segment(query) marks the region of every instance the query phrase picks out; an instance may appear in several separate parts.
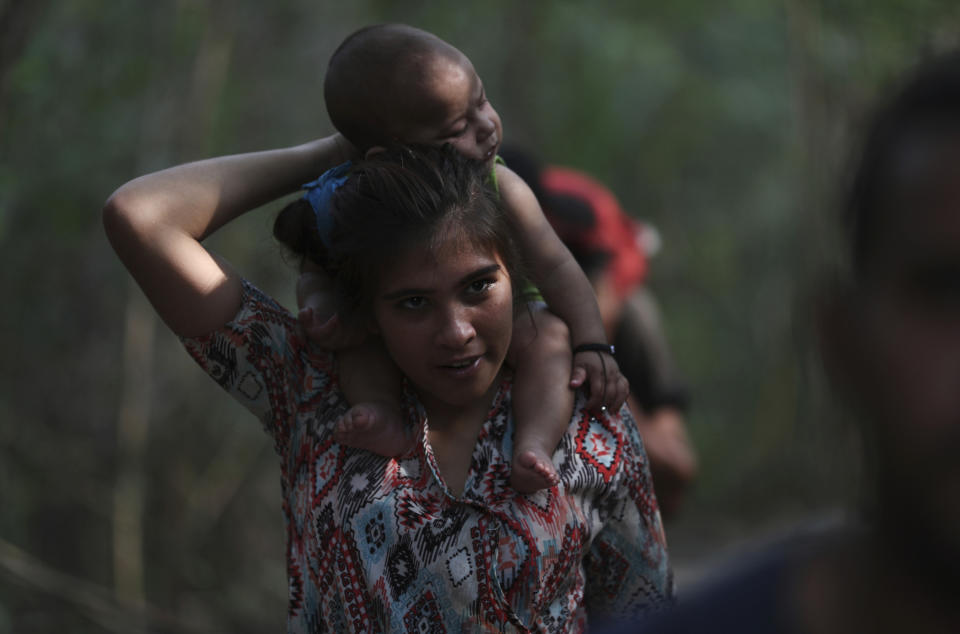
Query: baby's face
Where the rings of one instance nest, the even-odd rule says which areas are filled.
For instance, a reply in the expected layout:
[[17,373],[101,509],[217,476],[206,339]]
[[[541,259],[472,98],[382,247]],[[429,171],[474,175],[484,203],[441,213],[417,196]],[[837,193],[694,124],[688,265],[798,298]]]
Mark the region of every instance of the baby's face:
[[461,54],[457,57],[438,56],[431,64],[430,71],[423,81],[410,84],[405,88],[397,125],[393,132],[395,137],[404,142],[437,145],[449,143],[460,153],[472,159],[488,162],[491,166],[502,141],[502,124],[498,114],[486,97],[482,83],[469,60]]

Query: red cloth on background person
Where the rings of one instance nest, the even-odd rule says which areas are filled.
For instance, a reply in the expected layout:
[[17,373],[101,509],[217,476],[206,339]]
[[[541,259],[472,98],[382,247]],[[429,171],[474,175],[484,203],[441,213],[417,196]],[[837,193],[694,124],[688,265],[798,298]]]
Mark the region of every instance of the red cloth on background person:
[[544,211],[558,235],[574,254],[602,253],[610,257],[604,267],[610,272],[616,293],[624,300],[632,290],[644,282],[647,272],[647,258],[639,238],[644,226],[626,214],[615,195],[605,186],[585,173],[565,167],[549,166],[543,169],[539,183],[547,196],[566,196],[582,200],[592,212],[593,221],[590,225],[566,221],[557,214],[551,212],[548,204],[544,206]]

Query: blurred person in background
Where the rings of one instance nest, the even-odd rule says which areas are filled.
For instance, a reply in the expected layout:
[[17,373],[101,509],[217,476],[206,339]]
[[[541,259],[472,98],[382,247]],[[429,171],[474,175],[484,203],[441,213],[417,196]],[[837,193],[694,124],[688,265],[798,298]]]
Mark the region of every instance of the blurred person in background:
[[820,350],[830,385],[857,421],[865,450],[864,499],[855,520],[837,525],[801,529],[716,575],[700,589],[685,596],[678,607],[646,624],[657,633],[710,631],[826,633],[857,632],[960,632],[960,381],[960,51],[922,64],[875,113],[859,158],[844,209],[843,271],[822,288],[816,307]]
[[530,185],[550,223],[584,270],[594,287],[608,339],[614,342],[621,370],[630,382],[631,393],[628,403],[637,421],[650,460],[654,483],[664,517],[668,519],[676,515],[697,472],[696,453],[687,434],[685,418],[689,405],[688,388],[676,366],[662,326],[658,305],[646,284],[649,260],[659,247],[659,238],[655,229],[627,215],[611,190],[584,172],[567,167],[544,165],[536,155],[518,147],[506,146],[499,152],[507,165]]

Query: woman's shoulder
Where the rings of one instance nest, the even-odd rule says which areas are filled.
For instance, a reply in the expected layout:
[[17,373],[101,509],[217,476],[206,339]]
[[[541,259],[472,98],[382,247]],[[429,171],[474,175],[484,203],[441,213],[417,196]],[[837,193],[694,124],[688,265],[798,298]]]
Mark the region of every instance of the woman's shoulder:
[[298,331],[296,319],[293,314],[272,297],[247,280],[241,279],[241,301],[236,313],[224,324],[202,335],[184,337],[180,338],[189,349],[193,343],[204,344],[211,340],[225,337],[231,342],[238,345],[247,338],[262,339],[269,337],[286,342],[289,346],[297,347],[301,345],[302,336]]
[[600,434],[601,436],[617,440],[617,444],[625,446],[635,440],[639,441],[639,437],[637,424],[626,404],[617,411],[609,410],[604,407],[597,409],[588,409],[585,405],[587,398],[586,394],[581,389],[577,394],[569,431],[577,430],[578,435],[591,434]]
[[296,320],[292,313],[275,299],[245,278],[241,281],[241,306],[237,316],[233,321],[237,321],[241,316],[246,315],[268,321],[272,321],[294,327]]
[[618,412],[588,410],[584,405],[586,399],[582,393],[577,396],[574,413],[563,441],[566,455],[561,463],[561,477],[565,469],[577,471],[580,475],[589,474],[601,484],[611,487],[622,479],[625,472],[632,472],[646,468],[646,457],[636,424],[626,405]]
[[320,404],[326,401],[339,390],[333,355],[308,342],[291,313],[274,299],[249,282],[243,281],[241,307],[233,318],[221,327],[202,336],[182,339],[185,348],[202,369],[225,390],[265,424],[282,446],[293,429],[289,424],[297,418],[305,402]]
[[[247,280],[242,280],[241,304],[234,317],[222,326],[201,336],[182,338],[183,343],[191,355],[206,369],[208,365],[215,366],[207,370],[221,385],[229,377],[239,378],[240,370],[244,367],[257,369],[262,375],[267,367],[273,367],[278,371],[268,373],[275,377],[303,374],[308,368],[323,373],[329,373],[333,365],[332,355],[316,347],[307,340],[294,315],[275,299]],[[225,366],[221,372],[215,371],[216,366]]]

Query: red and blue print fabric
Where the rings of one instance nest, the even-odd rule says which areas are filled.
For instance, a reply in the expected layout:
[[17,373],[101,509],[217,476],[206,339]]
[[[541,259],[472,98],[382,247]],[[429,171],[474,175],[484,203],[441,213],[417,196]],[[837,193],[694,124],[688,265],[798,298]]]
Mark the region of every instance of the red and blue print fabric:
[[510,379],[504,379],[478,437],[463,494],[455,497],[443,482],[426,435],[429,422],[411,390],[405,389],[405,415],[421,440],[409,454],[392,459],[337,444],[331,437],[336,421],[349,407],[339,389],[336,358],[305,341],[292,314],[245,281],[242,308],[231,322],[203,337],[183,340],[188,350],[205,371],[259,419],[273,439],[280,458],[286,529],[290,632],[409,632],[516,631],[573,632],[586,630],[587,619],[632,616],[670,601],[673,591],[664,535],[641,440],[629,414],[593,416],[582,410],[583,398],[554,457],[561,479],[559,486],[530,495],[520,495],[508,486],[513,432]]

